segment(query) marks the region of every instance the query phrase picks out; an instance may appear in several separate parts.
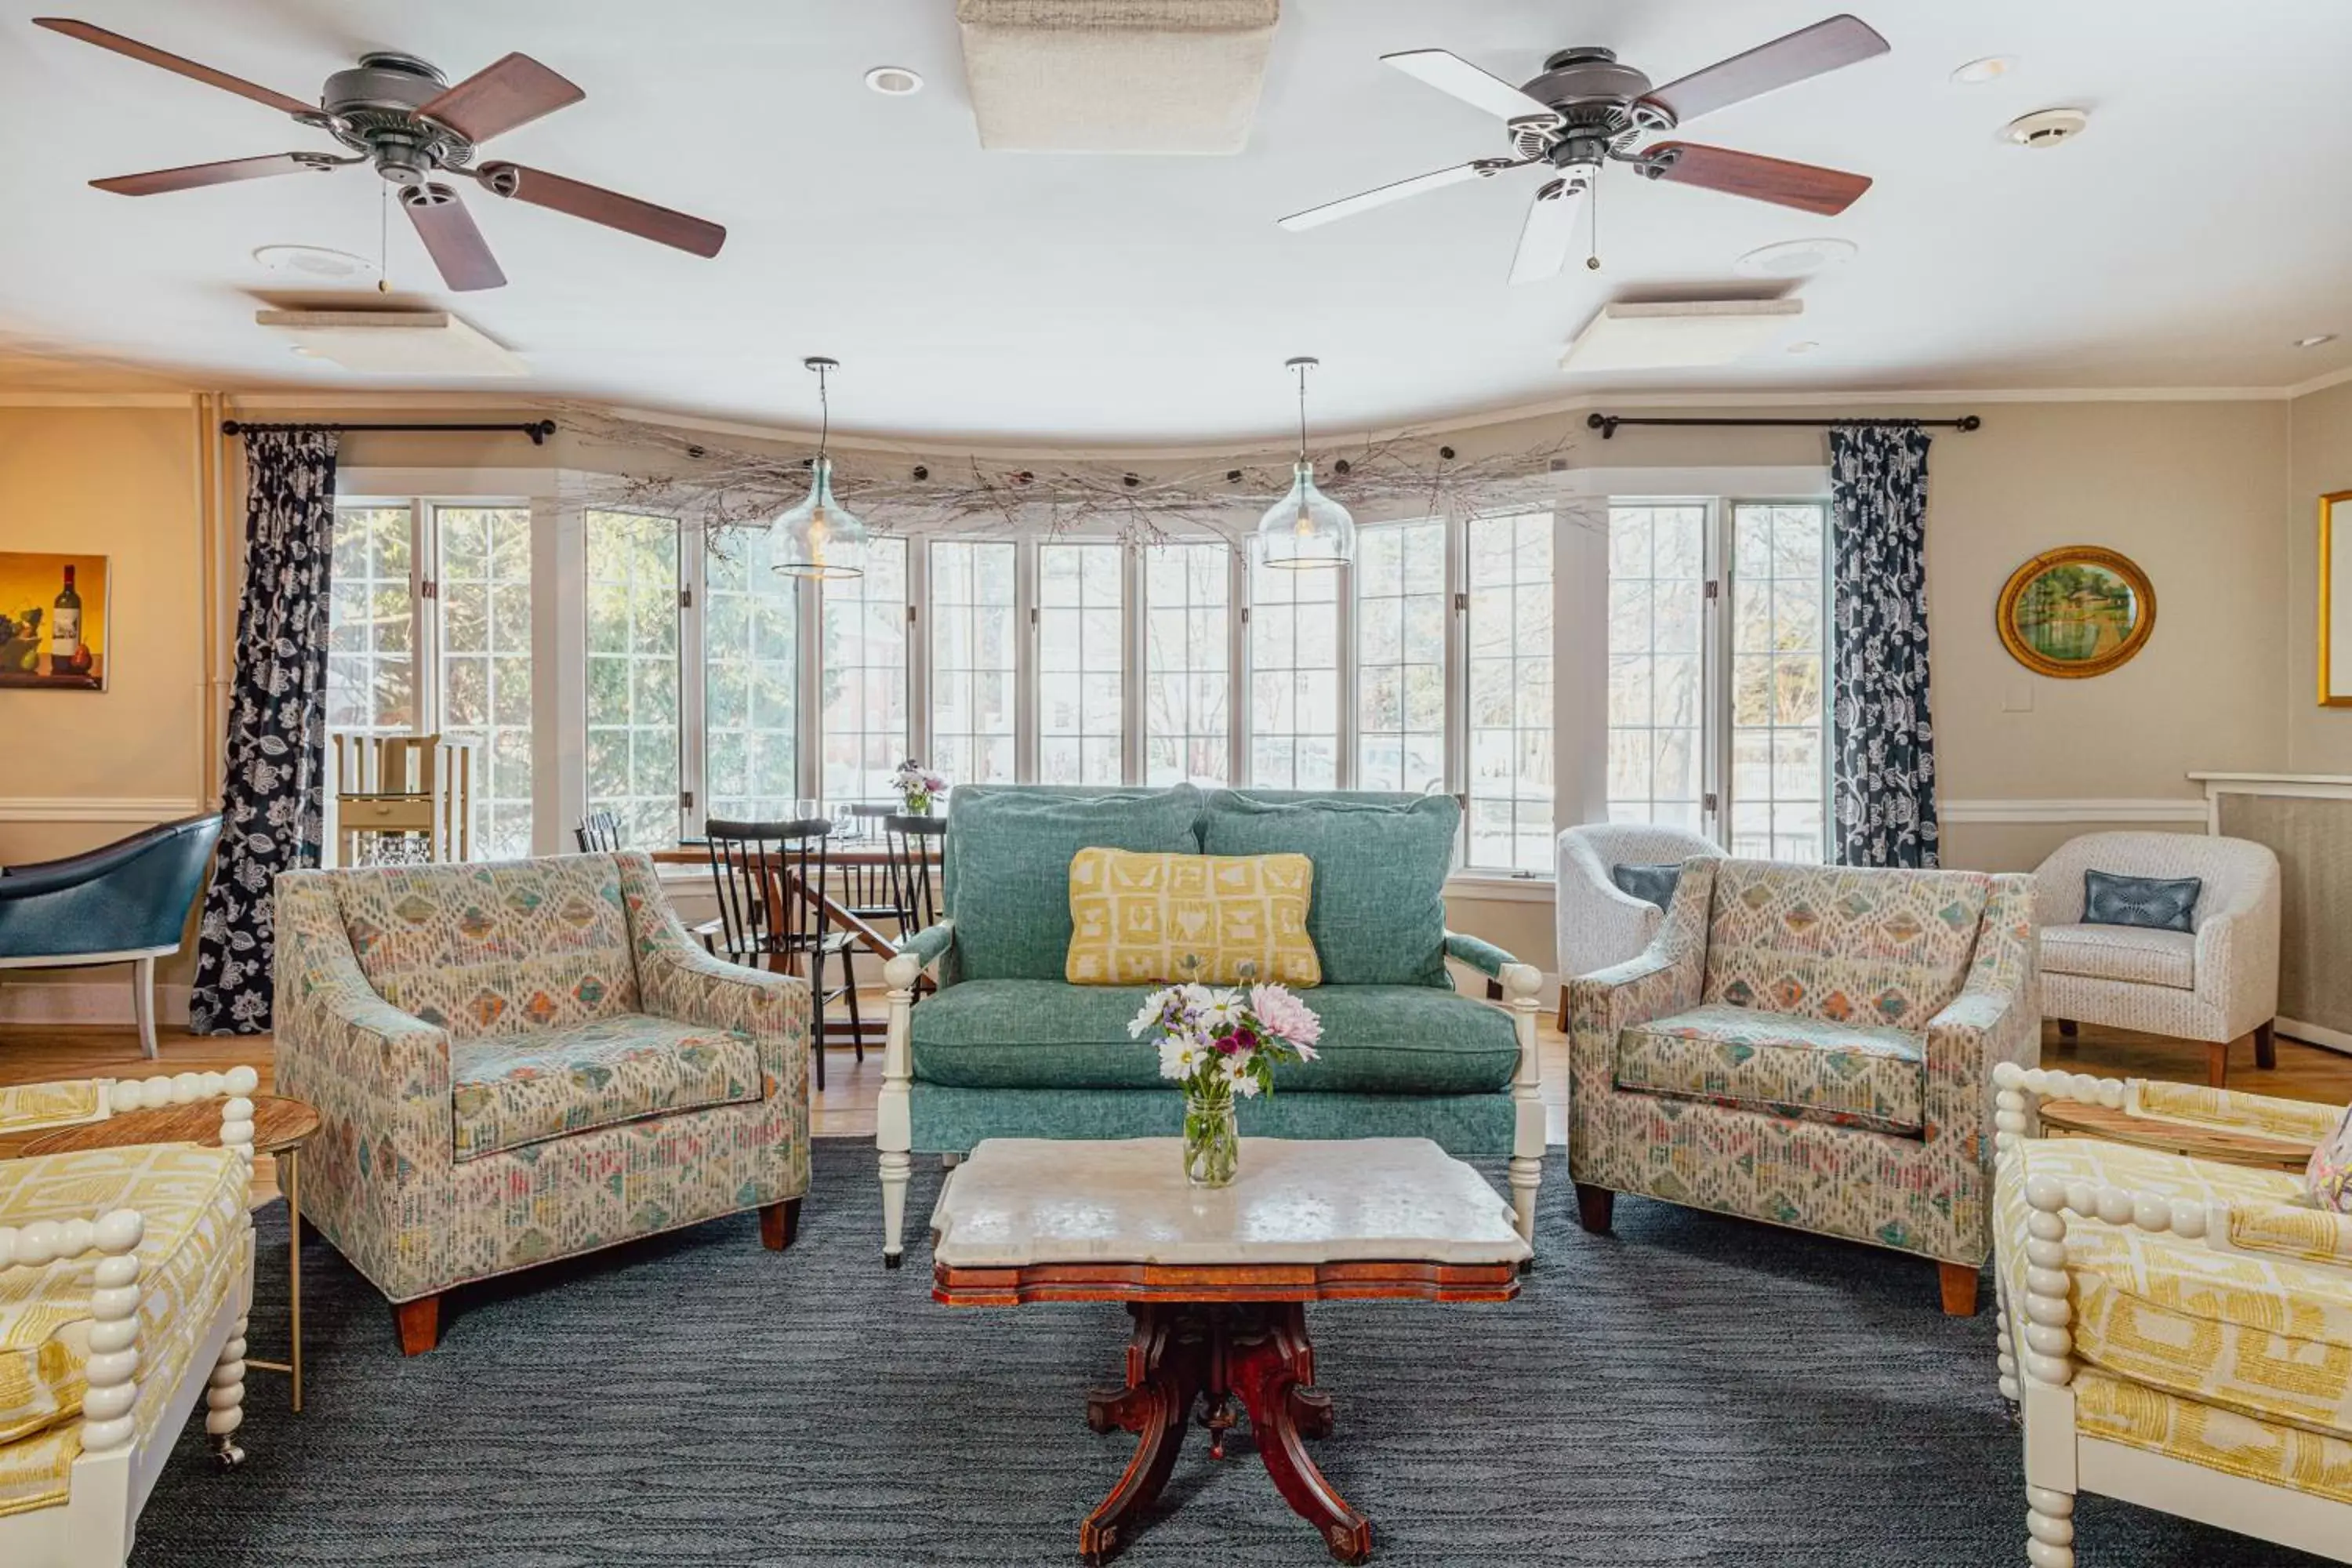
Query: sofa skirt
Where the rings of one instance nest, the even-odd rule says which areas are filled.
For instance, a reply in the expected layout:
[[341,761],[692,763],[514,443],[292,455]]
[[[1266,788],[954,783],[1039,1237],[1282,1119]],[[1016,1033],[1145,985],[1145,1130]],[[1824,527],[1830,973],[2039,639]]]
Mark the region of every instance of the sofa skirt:
[[[911,1087],[911,1146],[916,1153],[966,1153],[982,1140],[997,1137],[1097,1140],[1181,1135],[1182,1096],[1172,1085],[1150,1089],[1013,1090],[961,1089],[917,1081]],[[1504,1091],[1428,1097],[1295,1092],[1239,1103],[1238,1122],[1243,1136],[1322,1139],[1417,1136],[1429,1138],[1458,1158],[1498,1158],[1511,1155],[1515,1121],[1512,1096]]]

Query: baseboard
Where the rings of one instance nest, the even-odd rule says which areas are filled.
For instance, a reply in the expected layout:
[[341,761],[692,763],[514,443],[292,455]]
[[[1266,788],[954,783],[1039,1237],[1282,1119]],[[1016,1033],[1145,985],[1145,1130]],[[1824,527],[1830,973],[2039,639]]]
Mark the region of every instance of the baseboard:
[[2274,1029],[2278,1035],[2340,1053],[2352,1054],[2352,1035],[2316,1025],[2280,1016],[2274,1022]]
[[[0,1025],[135,1026],[130,966],[123,965],[113,979],[47,983],[0,978]],[[157,984],[158,1025],[183,1027],[187,1024],[191,987],[184,984]]]

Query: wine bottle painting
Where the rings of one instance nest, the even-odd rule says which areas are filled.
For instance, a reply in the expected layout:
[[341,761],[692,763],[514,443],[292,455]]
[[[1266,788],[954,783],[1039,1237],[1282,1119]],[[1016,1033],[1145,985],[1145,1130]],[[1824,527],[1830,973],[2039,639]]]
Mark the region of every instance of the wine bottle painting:
[[107,674],[106,640],[110,631],[108,557],[0,551],[0,689],[103,691]]

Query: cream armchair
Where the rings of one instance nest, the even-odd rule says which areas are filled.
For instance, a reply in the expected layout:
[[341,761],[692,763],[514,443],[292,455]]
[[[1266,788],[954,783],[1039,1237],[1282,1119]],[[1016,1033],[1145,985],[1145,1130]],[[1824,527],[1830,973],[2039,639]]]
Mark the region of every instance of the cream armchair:
[[[2210,1085],[2223,1087],[2231,1046],[2249,1040],[2258,1067],[2274,1066],[2273,1020],[2276,1014],[2280,950],[2280,868],[2272,849],[2247,840],[2189,834],[2109,832],[2081,836],[2062,846],[2035,872],[2036,919],[2041,930],[2042,1011],[2070,1036],[2078,1021],[2206,1043]],[[2190,933],[2083,923],[2085,871],[2093,869],[2137,877],[2202,879]]]
[[2037,1568],[2073,1568],[2076,1497],[2085,1491],[2113,1497],[2341,1561],[2352,1561],[2352,1217],[2309,1205],[2298,1173],[2222,1164],[2099,1138],[2036,1138],[2041,1105],[2053,1098],[2089,1102],[2166,1127],[2255,1134],[2272,1142],[2318,1142],[2344,1113],[2340,1108],[2158,1082],[2116,1080],[2006,1065],[1997,1068],[1996,1266],[2000,1387],[2021,1415],[2028,1559]]
[[1558,835],[1556,897],[1557,973],[1560,983],[1559,1026],[1564,1034],[1570,1026],[1568,981],[1631,960],[1647,948],[1664,918],[1664,910],[1619,889],[1610,875],[1616,866],[1677,863],[1695,857],[1720,858],[1725,852],[1711,839],[1683,828],[1643,824],[1597,823],[1570,827]]
[[12,1136],[106,1120],[115,1112],[221,1099],[220,1147],[174,1143],[118,1147],[0,1161],[0,1562],[11,1568],[121,1568],[142,1506],[192,1412],[201,1404],[216,1458],[226,1468],[240,1464],[247,1316],[251,1300],[254,1256],[250,1215],[255,1069],[243,1066],[226,1073],[188,1073],[141,1080],[92,1079],[0,1088],[0,1131]]

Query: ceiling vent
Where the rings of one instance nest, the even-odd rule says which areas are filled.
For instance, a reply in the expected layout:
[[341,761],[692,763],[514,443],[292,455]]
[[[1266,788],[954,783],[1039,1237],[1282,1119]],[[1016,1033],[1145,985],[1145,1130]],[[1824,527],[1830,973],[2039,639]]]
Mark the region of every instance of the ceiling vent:
[[1800,299],[1608,304],[1570,344],[1561,360],[1561,369],[1579,373],[1680,368],[1727,364],[1760,347],[1803,310]]
[[528,374],[528,366],[519,356],[449,312],[443,310],[263,310],[256,313],[257,324],[287,335],[297,352],[361,373],[451,377],[518,376]]
[[1066,153],[1234,154],[1243,151],[1259,98],[1280,0],[960,0],[957,8],[968,83],[983,149]]

